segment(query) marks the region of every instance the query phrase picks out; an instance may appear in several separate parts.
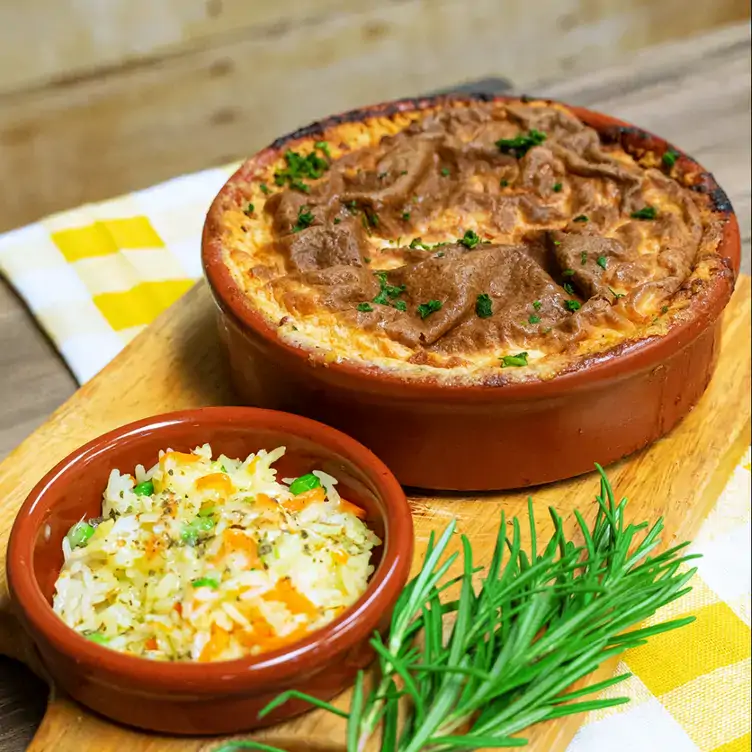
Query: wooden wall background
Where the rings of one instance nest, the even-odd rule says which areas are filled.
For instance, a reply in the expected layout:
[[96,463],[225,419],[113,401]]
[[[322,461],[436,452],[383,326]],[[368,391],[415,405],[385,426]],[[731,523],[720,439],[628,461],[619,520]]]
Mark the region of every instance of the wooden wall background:
[[4,188],[0,205],[0,231],[38,219],[51,212],[136,189],[176,175],[234,160],[260,147],[279,134],[331,112],[399,96],[407,96],[489,76],[502,76],[533,92],[536,83],[575,72],[598,69],[647,45],[693,35],[750,16],[748,0],[0,0],[0,171]]

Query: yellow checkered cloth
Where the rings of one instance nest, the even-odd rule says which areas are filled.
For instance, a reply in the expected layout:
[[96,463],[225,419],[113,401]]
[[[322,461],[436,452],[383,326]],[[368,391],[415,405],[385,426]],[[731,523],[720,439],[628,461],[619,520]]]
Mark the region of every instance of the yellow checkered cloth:
[[[96,374],[133,336],[186,291],[200,275],[200,235],[207,207],[232,170],[233,166],[182,177],[137,193],[56,215],[33,225],[0,236],[0,269],[20,294],[81,383]],[[629,704],[589,715],[567,752],[745,752],[750,750],[750,451],[737,468],[694,544],[694,551],[702,553],[692,593],[669,607],[658,618],[672,618],[690,613],[698,619],[686,628],[650,639],[649,644],[626,654],[618,672],[631,672],[633,677],[609,691],[631,697]]]
[[747,752],[751,749],[750,726],[750,600],[752,563],[750,553],[750,501],[751,493],[750,452],[748,448],[689,550],[703,557],[691,563],[698,569],[689,594],[663,609],[648,623],[693,615],[697,620],[687,627],[651,638],[645,646],[627,652],[616,672],[631,673],[632,677],[610,689],[603,695],[631,697],[631,703],[589,714],[567,752]]
[[80,383],[87,381],[163,310],[180,297],[201,276],[200,253],[201,230],[209,204],[236,166],[232,165],[181,177],[139,192],[58,214],[26,227],[0,235],[0,270],[23,298]]

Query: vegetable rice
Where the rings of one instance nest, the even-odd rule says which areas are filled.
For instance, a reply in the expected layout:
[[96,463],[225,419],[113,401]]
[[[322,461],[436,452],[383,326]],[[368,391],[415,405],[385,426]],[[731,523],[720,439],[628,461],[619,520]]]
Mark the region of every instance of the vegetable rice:
[[262,450],[241,461],[221,455],[215,460],[207,443],[188,454],[169,450],[160,453],[158,463],[148,471],[139,465],[132,476],[112,469],[104,495],[101,518],[75,523],[63,541],[64,564],[57,581],[52,607],[65,623],[83,635],[116,650],[152,659],[210,661],[235,659],[279,648],[330,622],[362,595],[373,571],[370,551],[381,542],[362,520],[365,511],[338,496],[335,478],[320,471],[279,482],[272,464],[286,452],[284,446],[269,452]]

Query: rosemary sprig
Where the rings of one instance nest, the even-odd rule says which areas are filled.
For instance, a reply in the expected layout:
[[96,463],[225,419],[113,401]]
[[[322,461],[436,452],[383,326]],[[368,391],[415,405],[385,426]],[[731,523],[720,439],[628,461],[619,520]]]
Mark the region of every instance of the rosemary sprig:
[[[683,554],[684,543],[655,556],[650,555],[659,544],[664,522],[625,524],[626,498],[617,503],[604,471],[596,465],[602,479],[595,523],[589,528],[580,512],[575,512],[581,545],[566,535],[561,517],[550,507],[554,533],[542,548],[538,545],[532,500],[528,504],[530,547],[523,549],[520,521],[512,518],[510,535],[503,512],[493,556],[478,586],[471,543],[462,535],[463,573],[444,584],[440,584],[460,554],[444,555],[456,528],[452,521],[437,539],[431,534],[422,569],[401,593],[393,612],[387,640],[377,634],[370,640],[378,658],[375,686],[366,692],[363,672],[358,673],[349,713],[296,691],[283,692],[260,713],[262,717],[291,698],[303,699],[347,719],[346,752],[360,752],[380,732],[381,752],[412,752],[524,746],[528,741],[515,735],[539,722],[628,702],[627,698],[587,699],[629,677],[625,674],[575,690],[571,687],[608,659],[644,643],[648,637],[691,623],[693,616],[627,631],[685,593],[695,570],[682,571],[682,565],[695,557]],[[272,749],[251,741],[224,745],[217,752],[239,749]],[[442,602],[440,595],[450,586],[460,585],[457,599]]]

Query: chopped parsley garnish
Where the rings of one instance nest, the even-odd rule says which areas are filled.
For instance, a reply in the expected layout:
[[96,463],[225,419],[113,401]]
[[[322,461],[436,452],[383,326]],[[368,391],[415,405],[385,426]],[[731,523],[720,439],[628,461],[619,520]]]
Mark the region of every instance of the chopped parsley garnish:
[[254,212],[255,208],[253,203],[249,203],[246,208],[244,213],[247,214],[251,214]]
[[323,141],[319,141],[314,144],[315,148],[323,152],[327,157],[331,159],[331,155],[329,151],[329,147],[327,142]]
[[509,367],[522,367],[528,365],[528,353],[524,351],[513,355],[508,355],[500,358],[502,368]]
[[480,237],[472,230],[467,230],[464,234],[463,238],[458,239],[457,243],[462,245],[469,249],[475,248],[481,241]]
[[442,176],[446,177],[450,175],[450,171],[449,168],[445,167],[444,167],[440,171]]
[[386,305],[386,306],[390,305],[390,301],[388,295],[384,289],[383,289],[373,298],[373,302],[380,305]]
[[606,257],[604,256],[598,256],[596,264],[605,270],[607,267],[608,261]]
[[111,638],[101,633],[102,632],[95,631],[84,635],[87,639],[95,643],[100,644],[105,644],[109,642]]
[[508,187],[509,183],[509,181],[505,179],[501,179],[500,182],[500,187]]
[[448,242],[439,242],[433,245],[430,245],[423,242],[421,237],[417,237],[412,240],[408,246],[412,249],[416,249],[431,250],[448,245]]
[[359,304],[358,303],[357,309],[358,311],[363,312],[371,312],[374,310],[372,306],[368,303],[367,302],[363,302]]
[[564,283],[563,285],[563,289],[570,295],[574,295],[575,294],[573,286],[569,283]]
[[377,179],[382,180],[386,177],[387,177],[388,173],[386,172],[381,172],[377,174]]
[[333,224],[335,224],[336,225],[341,223],[341,218],[337,217],[335,219],[334,217]]
[[581,255],[581,265],[586,265],[588,259],[587,254],[586,252],[582,252]]
[[575,273],[574,269],[569,268],[562,271],[562,276],[567,277],[572,277]]
[[585,215],[580,214],[582,215],[575,216],[572,221],[575,222],[585,223],[589,221],[589,218]]
[[565,306],[568,311],[573,312],[577,311],[581,308],[581,304],[576,300],[571,299],[566,301],[565,302]]
[[491,316],[493,312],[492,309],[492,299],[487,293],[477,295],[475,309],[476,313],[479,318],[487,318]]
[[209,587],[213,589],[217,589],[219,587],[219,583],[216,579],[208,577],[204,577],[193,580],[191,584],[193,588]]
[[553,185],[553,192],[557,193],[562,191],[563,186],[562,183],[557,183]]
[[445,255],[446,254],[442,251],[436,254],[436,258],[443,258]]
[[609,286],[609,290],[618,300],[618,298],[625,297],[625,294],[621,293],[618,293],[611,288]]
[[528,322],[531,324],[536,324],[540,323],[541,319],[540,317],[534,314],[529,316]]
[[287,166],[285,169],[275,172],[275,183],[280,186],[287,184],[290,188],[306,192],[310,191],[309,186],[302,182],[304,178],[319,179],[329,168],[329,163],[313,151],[305,156],[291,150],[287,150],[284,155]]
[[371,263],[371,260],[373,260],[369,257],[364,257],[363,260],[365,264]]
[[402,219],[409,222],[411,215],[409,211],[406,211],[402,213]]
[[392,303],[392,307],[399,311],[404,312],[407,310],[407,303],[403,300],[396,300]]
[[539,300],[537,300],[532,303],[533,308],[537,311],[541,309],[543,303]]
[[546,139],[546,135],[536,129],[532,129],[526,134],[521,134],[514,138],[510,139],[501,139],[495,142],[500,151],[505,154],[509,154],[517,158],[524,156],[530,148],[542,144]]
[[372,302],[381,305],[391,305],[399,310],[406,310],[396,304],[403,302],[394,300],[406,290],[405,285],[395,286],[388,284],[387,275],[383,270],[375,273],[380,285],[380,291],[374,298]]
[[676,162],[680,155],[677,151],[673,150],[669,150],[664,153],[662,157],[662,161],[664,165],[670,168],[674,166]]
[[353,201],[345,202],[344,206],[352,213],[354,213],[358,211],[358,205],[356,200],[351,200]]
[[637,211],[631,213],[630,217],[634,219],[647,220],[655,220],[657,213],[656,209],[652,206],[648,205]]
[[294,496],[316,488],[321,487],[321,481],[314,473],[309,473],[298,477],[290,483],[289,490]]
[[439,311],[442,307],[442,302],[438,300],[432,299],[426,303],[418,305],[417,312],[422,319],[424,319],[428,316],[435,312]]
[[372,212],[366,212],[367,221],[370,226],[376,228],[379,224],[379,218],[377,214]]
[[260,189],[264,195],[268,195],[272,192],[271,191],[268,186],[264,183],[260,183]]
[[666,314],[669,310],[669,308],[667,305],[663,305],[665,306],[662,306],[661,311],[662,314]]
[[307,228],[311,225],[314,220],[314,215],[304,206],[300,206],[296,224],[292,226],[292,232],[295,233]]

